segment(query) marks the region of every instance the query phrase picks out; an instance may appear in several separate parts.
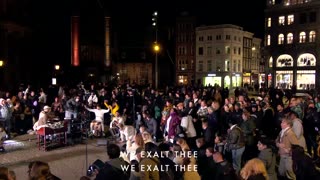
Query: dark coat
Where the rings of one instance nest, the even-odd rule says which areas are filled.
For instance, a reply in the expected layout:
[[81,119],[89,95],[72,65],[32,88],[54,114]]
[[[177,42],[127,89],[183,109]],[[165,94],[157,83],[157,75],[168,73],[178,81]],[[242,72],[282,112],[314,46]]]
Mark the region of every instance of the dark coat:
[[275,168],[276,166],[276,155],[277,154],[273,153],[272,149],[268,148],[267,148],[259,152],[258,158],[263,161],[267,170],[268,176],[269,176],[269,180],[277,180],[277,176]]

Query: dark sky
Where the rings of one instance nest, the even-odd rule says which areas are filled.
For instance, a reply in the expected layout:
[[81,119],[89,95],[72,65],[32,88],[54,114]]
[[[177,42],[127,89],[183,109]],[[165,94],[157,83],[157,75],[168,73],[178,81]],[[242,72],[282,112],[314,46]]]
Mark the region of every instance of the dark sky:
[[103,40],[103,18],[105,14],[111,16],[114,31],[117,32],[117,37],[125,41],[132,42],[139,44],[139,41],[146,41],[146,36],[150,35],[150,28],[152,28],[152,14],[156,9],[159,14],[159,27],[165,27],[169,24],[173,23],[178,12],[185,11],[189,11],[192,15],[196,16],[198,25],[204,25],[226,24],[228,23],[243,26],[245,31],[253,32],[256,37],[263,38],[265,0],[250,1],[224,0],[219,1],[207,0],[112,0],[50,0],[46,1],[40,0],[35,0],[32,11],[34,24],[36,28],[36,32],[38,39],[34,41],[44,50],[38,56],[48,55],[48,49],[52,49],[48,58],[55,60],[69,58],[70,44],[70,17],[73,13],[81,16],[81,26],[82,38]]

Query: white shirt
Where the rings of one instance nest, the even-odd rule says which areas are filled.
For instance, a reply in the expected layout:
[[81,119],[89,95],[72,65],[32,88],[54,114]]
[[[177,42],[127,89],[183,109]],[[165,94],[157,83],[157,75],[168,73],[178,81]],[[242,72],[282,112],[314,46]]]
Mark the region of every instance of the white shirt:
[[169,118],[167,120],[166,127],[165,131],[169,133],[169,129],[170,127],[169,128],[171,120],[171,116],[169,116]]
[[107,109],[108,110],[104,109],[99,109],[101,110],[97,109],[94,109],[86,108],[88,111],[96,113],[95,114],[95,120],[98,121],[103,122],[104,118],[104,114],[109,112],[111,110]]
[[281,141],[281,140],[284,134],[290,127],[288,127],[282,130],[281,129],[280,139],[280,143]]

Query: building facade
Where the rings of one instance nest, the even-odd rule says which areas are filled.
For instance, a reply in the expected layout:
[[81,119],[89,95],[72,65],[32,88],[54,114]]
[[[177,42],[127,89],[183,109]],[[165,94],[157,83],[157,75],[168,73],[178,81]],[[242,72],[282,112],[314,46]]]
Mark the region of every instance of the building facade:
[[258,70],[260,58],[260,44],[261,40],[253,37],[254,34],[243,30],[242,27],[229,24],[225,24],[221,25],[209,26],[196,27],[196,77],[197,83],[205,85],[217,85],[221,87],[233,88],[245,85],[252,85],[252,83],[257,83],[259,74]]
[[195,31],[196,21],[195,17],[190,16],[186,13],[182,13],[179,17],[176,18],[175,33],[176,31],[175,53],[176,61],[175,66],[176,64],[175,70],[176,68],[176,78],[177,84],[193,84],[195,79]]
[[320,54],[319,46],[320,38],[318,35],[320,27],[320,12],[320,0],[281,0],[277,1],[273,0],[268,0],[265,12],[265,51],[266,73],[266,79],[268,87],[272,86],[277,88],[290,89],[295,86],[297,90],[302,91],[319,87],[320,83],[319,72],[320,62],[317,60]]

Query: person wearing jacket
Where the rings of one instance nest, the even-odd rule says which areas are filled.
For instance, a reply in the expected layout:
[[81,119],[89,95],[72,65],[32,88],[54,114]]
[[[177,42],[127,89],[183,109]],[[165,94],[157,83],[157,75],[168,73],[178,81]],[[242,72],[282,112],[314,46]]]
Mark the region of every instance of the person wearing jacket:
[[257,145],[258,149],[260,152],[258,156],[258,157],[264,164],[266,168],[269,179],[270,180],[277,180],[276,165],[276,155],[272,148],[271,149],[271,144],[269,140],[265,138],[261,138],[258,142]]

